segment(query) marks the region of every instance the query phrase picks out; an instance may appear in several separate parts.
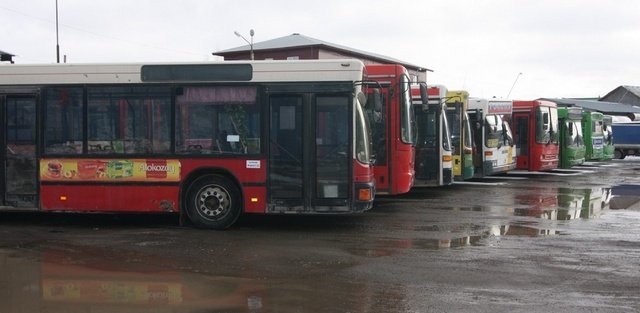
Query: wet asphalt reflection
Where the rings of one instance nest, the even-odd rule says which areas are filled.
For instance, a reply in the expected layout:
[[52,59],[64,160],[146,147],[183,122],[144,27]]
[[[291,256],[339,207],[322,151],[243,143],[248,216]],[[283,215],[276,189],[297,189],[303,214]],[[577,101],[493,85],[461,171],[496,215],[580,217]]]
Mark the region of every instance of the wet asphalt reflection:
[[632,312],[640,309],[640,272],[640,159],[592,163],[574,169],[547,173],[520,172],[438,188],[422,188],[398,197],[378,197],[373,211],[351,216],[243,216],[235,227],[227,231],[206,231],[179,224],[178,216],[166,215],[0,213],[0,312],[404,312],[493,311]]

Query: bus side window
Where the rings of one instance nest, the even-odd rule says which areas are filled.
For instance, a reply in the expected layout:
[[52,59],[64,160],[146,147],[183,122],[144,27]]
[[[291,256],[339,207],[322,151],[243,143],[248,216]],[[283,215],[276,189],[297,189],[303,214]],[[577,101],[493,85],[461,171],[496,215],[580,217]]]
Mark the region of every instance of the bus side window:
[[257,88],[244,86],[207,86],[205,87],[189,87],[179,88],[179,92],[176,98],[176,152],[190,154],[255,154],[260,153],[260,111],[257,101]]
[[66,87],[45,88],[44,94],[45,122],[44,145],[44,152],[47,154],[80,154],[83,150],[83,137],[84,133],[83,122],[83,88],[77,87],[70,88]]
[[170,89],[166,87],[155,87],[126,86],[122,87],[91,87],[87,89],[88,121],[88,151],[93,154],[142,154],[165,153],[170,152]]

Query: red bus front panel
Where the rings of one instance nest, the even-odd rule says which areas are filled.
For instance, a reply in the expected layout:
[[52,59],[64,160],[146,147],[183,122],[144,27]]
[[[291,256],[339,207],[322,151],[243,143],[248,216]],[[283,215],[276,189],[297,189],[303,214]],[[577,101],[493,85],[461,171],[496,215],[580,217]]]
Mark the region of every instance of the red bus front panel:
[[519,150],[517,158],[517,168],[532,171],[545,171],[557,168],[559,164],[559,132],[556,104],[546,101],[534,100],[536,101],[513,101],[513,121],[511,124],[516,137],[516,144]]

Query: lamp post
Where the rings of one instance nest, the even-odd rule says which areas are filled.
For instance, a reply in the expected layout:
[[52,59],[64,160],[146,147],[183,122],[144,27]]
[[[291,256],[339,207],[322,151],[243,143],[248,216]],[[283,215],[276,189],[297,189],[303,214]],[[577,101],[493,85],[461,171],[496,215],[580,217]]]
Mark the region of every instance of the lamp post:
[[522,74],[522,72],[520,72],[516,77],[508,93],[506,98],[509,99],[509,97],[518,79]]
[[60,63],[60,56],[59,39],[59,35],[58,16],[58,0],[55,1],[56,11],[56,57],[57,63]]
[[250,45],[250,59],[253,60],[254,60],[253,42],[254,30],[252,29],[250,29],[250,35],[251,41],[248,40],[237,31],[233,31],[236,36],[241,38]]

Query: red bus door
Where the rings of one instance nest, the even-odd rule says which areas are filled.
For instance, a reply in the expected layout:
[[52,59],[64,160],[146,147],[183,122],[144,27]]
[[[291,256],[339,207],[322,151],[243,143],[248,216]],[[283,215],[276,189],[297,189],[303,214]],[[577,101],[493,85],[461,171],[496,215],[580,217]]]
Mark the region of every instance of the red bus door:
[[16,208],[37,208],[38,204],[37,195],[37,180],[38,168],[36,156],[36,97],[32,95],[0,95],[0,113],[3,124],[2,130],[3,136],[0,136],[0,145],[5,150],[0,156],[3,165],[0,170],[0,184],[2,205],[10,206]]
[[514,123],[513,127],[515,130],[515,141],[517,152],[517,164],[516,168],[521,169],[529,169],[529,160],[530,156],[529,147],[530,142],[529,139],[529,117],[528,113],[514,113],[513,115]]

